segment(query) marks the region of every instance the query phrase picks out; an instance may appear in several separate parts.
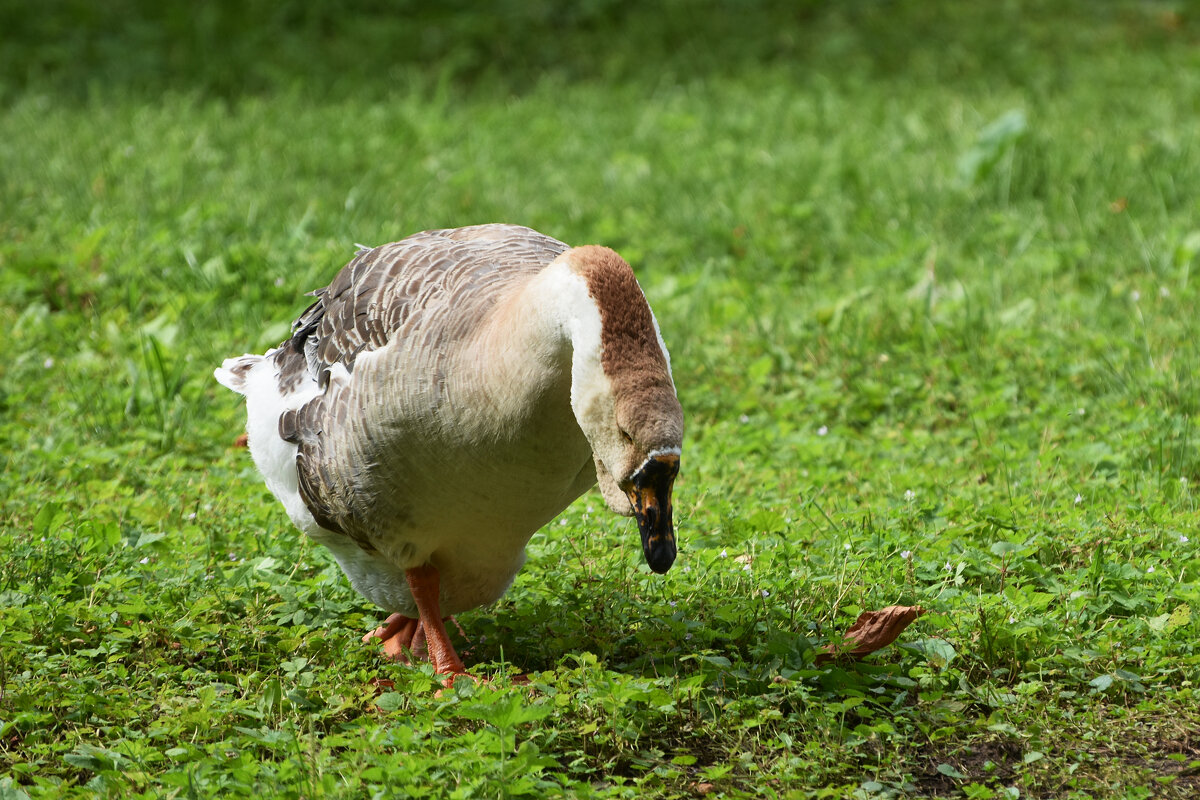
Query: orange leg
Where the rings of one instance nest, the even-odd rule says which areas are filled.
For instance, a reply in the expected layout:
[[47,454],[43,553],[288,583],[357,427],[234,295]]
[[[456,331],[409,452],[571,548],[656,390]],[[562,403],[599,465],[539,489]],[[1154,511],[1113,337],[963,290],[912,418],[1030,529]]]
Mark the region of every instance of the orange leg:
[[396,613],[388,618],[383,626],[363,636],[362,641],[368,643],[375,638],[381,639],[385,655],[390,659],[407,663],[408,659],[404,651],[414,649],[414,641],[421,630],[421,626],[418,620]]
[[454,676],[467,673],[448,636],[440,613],[439,596],[439,574],[433,565],[426,565],[405,571],[412,595],[417,606],[429,658],[438,674],[450,676],[447,685],[453,684]]

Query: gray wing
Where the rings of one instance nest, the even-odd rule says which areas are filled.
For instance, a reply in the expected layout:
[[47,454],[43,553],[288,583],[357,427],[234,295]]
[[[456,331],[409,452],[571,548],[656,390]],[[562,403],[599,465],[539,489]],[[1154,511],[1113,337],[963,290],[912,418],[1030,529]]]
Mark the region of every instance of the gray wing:
[[369,499],[356,497],[352,481],[331,471],[327,450],[351,411],[330,400],[329,383],[331,369],[339,363],[352,373],[357,355],[382,347],[397,336],[417,346],[440,350],[469,335],[483,315],[509,287],[542,269],[569,246],[528,228],[512,225],[483,225],[464,228],[426,231],[391,244],[361,251],[337,275],[328,287],[313,292],[317,299],[293,324],[293,335],[273,353],[283,394],[303,381],[315,379],[322,393],[305,405],[280,417],[279,430],[281,437],[298,445],[297,462],[300,494],[321,527],[351,536],[364,549],[371,550],[370,527],[361,517],[360,510],[369,506]]
[[[496,298],[499,290],[522,275],[539,270],[568,248],[566,244],[522,226],[493,224],[462,228],[425,231],[394,243],[362,251],[337,274],[329,286],[312,292],[318,299],[294,321],[292,336],[279,347],[274,356],[282,389],[285,393],[305,377],[312,377],[324,388],[333,364],[341,364],[352,372],[357,354],[384,346],[397,332],[419,327],[427,336],[459,337],[470,331],[433,323],[420,317],[441,308],[487,305]],[[455,314],[451,319],[469,323],[478,318],[468,314]]]

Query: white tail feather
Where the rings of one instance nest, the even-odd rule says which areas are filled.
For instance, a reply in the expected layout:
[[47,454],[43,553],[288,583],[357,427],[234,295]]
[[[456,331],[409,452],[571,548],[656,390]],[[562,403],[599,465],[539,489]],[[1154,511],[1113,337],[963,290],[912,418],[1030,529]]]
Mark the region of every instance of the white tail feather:
[[245,395],[246,391],[246,376],[256,365],[264,360],[264,356],[247,354],[242,356],[226,359],[220,368],[214,369],[214,376],[219,383],[237,393]]

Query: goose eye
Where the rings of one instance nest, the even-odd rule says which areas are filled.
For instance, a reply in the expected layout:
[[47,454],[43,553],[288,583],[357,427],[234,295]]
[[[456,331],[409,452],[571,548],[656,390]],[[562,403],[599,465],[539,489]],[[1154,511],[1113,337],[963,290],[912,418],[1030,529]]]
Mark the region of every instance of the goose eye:
[[632,444],[633,440],[629,433],[625,429],[620,429],[621,436],[625,443]]

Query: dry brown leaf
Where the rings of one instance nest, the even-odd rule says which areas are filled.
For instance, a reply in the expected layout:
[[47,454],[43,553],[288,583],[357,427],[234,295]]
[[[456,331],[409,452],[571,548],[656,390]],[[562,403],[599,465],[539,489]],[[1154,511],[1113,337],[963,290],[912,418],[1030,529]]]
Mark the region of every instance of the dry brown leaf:
[[847,631],[841,644],[829,644],[815,658],[816,664],[822,664],[840,657],[859,659],[890,644],[914,621],[927,611],[919,606],[891,606],[875,611],[864,611]]
[[242,433],[235,439],[234,446],[240,448],[244,448],[248,446],[248,433]]

